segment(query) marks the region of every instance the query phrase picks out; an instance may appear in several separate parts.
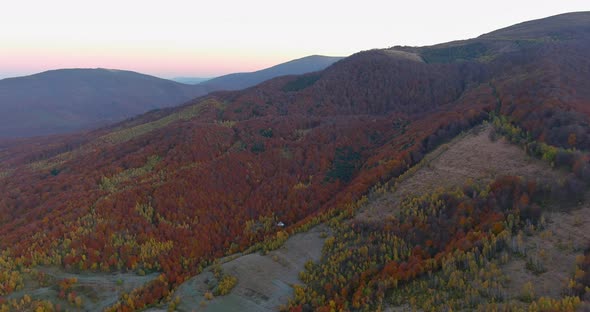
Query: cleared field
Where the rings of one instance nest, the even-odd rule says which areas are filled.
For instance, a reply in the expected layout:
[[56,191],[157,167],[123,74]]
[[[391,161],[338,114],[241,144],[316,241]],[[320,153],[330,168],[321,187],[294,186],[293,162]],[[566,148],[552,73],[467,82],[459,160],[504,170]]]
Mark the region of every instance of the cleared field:
[[[565,177],[565,172],[554,170],[544,162],[528,157],[522,149],[501,139],[494,141],[490,139],[491,126],[483,125],[461,135],[448,144],[440,147],[425,157],[418,170],[398,182],[394,189],[370,201],[356,216],[355,221],[376,220],[396,216],[399,202],[409,196],[424,194],[439,189],[462,187],[468,180],[476,184],[485,185],[501,175],[515,175],[533,179],[561,179]],[[520,252],[509,251],[506,263],[500,266],[501,274],[506,277],[504,294],[507,301],[524,308],[526,304],[520,301],[525,284],[531,283],[535,298],[543,297],[560,298],[567,293],[567,286],[575,271],[576,257],[582,255],[590,240],[590,202],[588,195],[584,202],[572,207],[548,206],[544,214],[545,222],[541,227],[528,229],[513,238],[514,244],[518,244]],[[386,311],[410,311],[413,309],[408,305],[386,307]]]
[[442,188],[462,187],[468,181],[483,185],[487,184],[497,177],[505,175],[515,175],[527,178],[544,179],[555,179],[561,177],[562,173],[550,170],[549,166],[541,161],[527,156],[521,148],[507,142],[503,139],[492,141],[490,137],[491,126],[483,125],[477,127],[435,150],[425,157],[421,164],[421,168],[405,179],[398,182],[397,186],[393,192],[388,192],[372,201],[358,213],[355,219],[360,220],[380,220],[388,216],[395,216],[399,201],[407,196],[423,194]]
[[[36,269],[39,272],[43,272],[46,276],[48,286],[43,286],[31,276],[25,279],[25,286],[22,290],[12,293],[6,297],[6,299],[19,298],[26,294],[30,295],[32,299],[49,300],[68,310],[95,311],[102,311],[106,308],[114,304],[123,293],[127,293],[145,284],[158,276],[158,273],[141,276],[131,273],[82,273],[78,274],[65,272],[60,268],[54,267],[41,267]],[[80,309],[76,309],[74,305],[59,297],[60,290],[57,285],[60,280],[76,278],[77,282],[72,286],[72,290],[83,300]]]
[[523,288],[525,283],[530,281],[534,287],[535,293],[538,297],[546,297],[559,298],[567,288],[569,279],[574,275],[576,256],[582,255],[590,240],[590,206],[586,200],[586,203],[569,212],[552,212],[545,215],[548,221],[544,229],[535,232],[529,236],[524,234],[523,239],[527,253],[522,259],[516,258],[503,267],[505,274],[511,278],[508,284],[508,293],[514,293],[519,294]]
[[220,265],[224,273],[236,277],[238,281],[236,285],[228,295],[215,297],[211,300],[205,299],[205,293],[209,291],[215,279],[214,274],[210,268],[181,285],[173,295],[181,298],[177,311],[277,311],[281,305],[286,304],[293,295],[292,284],[299,283],[298,275],[307,261],[319,261],[324,241],[329,229],[324,225],[319,225],[306,232],[291,236],[282,247],[265,255],[257,253],[241,256],[225,262]]

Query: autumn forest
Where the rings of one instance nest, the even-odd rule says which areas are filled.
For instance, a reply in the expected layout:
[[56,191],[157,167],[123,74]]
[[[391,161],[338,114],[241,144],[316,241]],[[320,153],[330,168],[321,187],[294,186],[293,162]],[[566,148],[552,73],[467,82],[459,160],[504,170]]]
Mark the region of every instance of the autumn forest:
[[[289,286],[289,297],[276,308],[285,311],[381,311],[396,307],[424,311],[572,311],[590,306],[590,240],[570,250],[575,261],[567,264],[568,281],[551,296],[539,295],[531,281],[511,293],[503,269],[521,260],[532,275],[541,278],[546,270],[542,257],[526,248],[528,242],[547,234],[560,218],[586,210],[590,171],[590,21],[589,13],[571,13],[509,27],[472,39],[425,47],[396,47],[358,52],[318,72],[275,78],[244,90],[215,92],[176,107],[156,110],[97,130],[56,136],[0,141],[0,311],[93,311],[98,298],[80,284],[83,274],[129,274],[146,281],[120,291],[104,311],[131,311],[159,308],[183,311],[179,287],[197,275],[212,271],[211,284],[196,312],[230,294],[244,280],[221,267],[224,259],[281,250],[288,240],[317,226],[327,227],[319,261],[307,261],[297,276],[300,282]],[[464,178],[457,187],[443,187],[389,201],[378,200],[396,192],[418,170],[434,170],[430,156],[479,128],[489,132],[489,142],[501,141],[558,178],[547,179],[540,173],[527,176],[516,171],[496,173],[487,181]],[[359,213],[378,203],[386,207],[373,219],[358,218]],[[53,297],[40,294],[40,288],[53,290]],[[582,233],[590,225],[579,220]]]

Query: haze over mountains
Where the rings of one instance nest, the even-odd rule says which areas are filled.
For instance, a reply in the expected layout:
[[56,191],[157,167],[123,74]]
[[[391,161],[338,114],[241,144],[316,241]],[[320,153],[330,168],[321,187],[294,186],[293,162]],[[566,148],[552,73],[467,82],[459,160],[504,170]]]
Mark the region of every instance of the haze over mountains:
[[200,85],[217,90],[238,90],[253,86],[272,78],[287,75],[297,75],[321,70],[344,58],[342,57],[334,57],[317,55],[313,55],[283,63],[266,69],[253,72],[243,73],[236,73],[213,78],[200,83]]
[[[20,298],[26,293],[34,294],[26,307],[51,303],[90,309],[107,304],[107,311],[129,311],[150,308],[221,310],[237,306],[252,311],[285,310],[297,312],[306,311],[448,310],[461,311],[573,311],[590,306],[590,207],[587,190],[590,183],[590,11],[555,16],[520,24],[471,39],[424,47],[397,47],[359,52],[317,72],[273,78],[249,89],[211,93],[178,106],[154,111],[93,131],[60,137],[34,138],[0,145],[0,195],[0,241],[0,265],[7,274],[0,274],[0,296]],[[149,277],[149,282],[120,294],[115,303],[95,294],[111,292],[114,287],[61,279],[65,273],[84,277],[123,271]]]
[[34,136],[70,132],[76,130],[89,129],[115,122],[155,109],[174,106],[216,90],[231,90],[249,87],[274,77],[320,70],[340,59],[320,56],[312,56],[292,61],[253,73],[243,73],[225,76],[196,85],[190,85],[129,71],[104,69],[72,69],[54,70],[28,76],[0,80],[0,138]]
[[172,80],[180,83],[189,84],[198,84],[205,81],[212,79],[213,78],[209,78],[191,77],[176,77],[171,79]]

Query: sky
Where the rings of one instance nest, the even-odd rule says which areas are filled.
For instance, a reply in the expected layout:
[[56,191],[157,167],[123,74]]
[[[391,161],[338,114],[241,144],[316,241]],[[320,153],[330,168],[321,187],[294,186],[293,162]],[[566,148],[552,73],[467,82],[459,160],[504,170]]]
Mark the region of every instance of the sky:
[[131,70],[166,78],[182,76],[201,77],[213,77],[228,73],[253,71],[312,54],[335,56],[347,56],[363,50],[401,45],[423,46],[455,40],[472,38],[491,31],[525,21],[568,12],[590,10],[590,0],[502,0],[488,1],[466,0],[430,0],[426,1],[368,0],[357,1],[307,0],[288,1],[248,0],[235,1],[225,0],[158,0],[109,0],[93,1],[71,0],[0,0],[0,78],[26,75],[57,68],[107,68]]

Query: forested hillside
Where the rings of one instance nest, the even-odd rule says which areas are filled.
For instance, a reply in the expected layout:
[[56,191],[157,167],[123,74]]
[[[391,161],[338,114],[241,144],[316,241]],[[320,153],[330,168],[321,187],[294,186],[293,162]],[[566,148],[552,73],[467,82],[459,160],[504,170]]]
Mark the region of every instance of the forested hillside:
[[[406,291],[433,289],[439,285],[423,285],[418,278],[441,271],[447,275],[473,264],[473,271],[489,269],[481,257],[492,258],[522,229],[540,224],[542,207],[551,201],[580,201],[590,179],[588,150],[590,143],[590,13],[574,13],[519,25],[473,39],[428,47],[400,47],[359,52],[319,72],[297,76],[280,77],[243,91],[217,92],[177,107],[151,112],[93,132],[61,137],[0,142],[0,274],[0,297],[28,287],[35,267],[58,266],[69,272],[100,272],[131,271],[142,275],[157,272],[160,276],[120,298],[110,310],[130,311],[172,300],[175,288],[224,255],[276,249],[292,234],[327,221],[339,235],[326,241],[322,263],[307,265],[289,308],[294,311],[373,310],[383,306],[384,298],[410,298]],[[495,125],[499,134],[522,146],[528,154],[569,173],[562,181],[543,183],[518,177],[500,177],[486,186],[442,191],[400,203],[401,214],[372,223],[349,221],[369,195],[392,184],[424,159],[424,155],[463,132],[485,122]],[[587,258],[581,258],[569,297],[548,304],[567,310],[588,298]],[[220,286],[213,293],[220,296],[228,292],[235,281],[219,272]],[[426,298],[423,310],[454,299],[455,292],[444,298]],[[67,282],[59,304],[76,306],[76,296],[69,298]],[[9,304],[31,307],[51,304],[37,299]],[[397,286],[411,284],[415,288],[398,290]],[[547,302],[528,301],[539,306]]]

